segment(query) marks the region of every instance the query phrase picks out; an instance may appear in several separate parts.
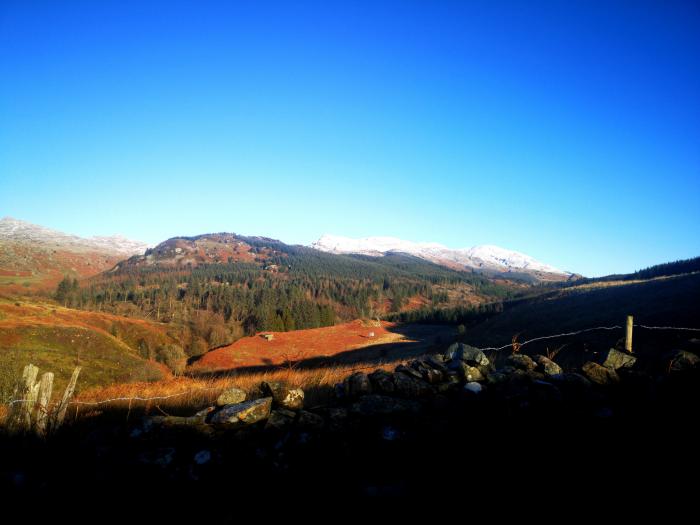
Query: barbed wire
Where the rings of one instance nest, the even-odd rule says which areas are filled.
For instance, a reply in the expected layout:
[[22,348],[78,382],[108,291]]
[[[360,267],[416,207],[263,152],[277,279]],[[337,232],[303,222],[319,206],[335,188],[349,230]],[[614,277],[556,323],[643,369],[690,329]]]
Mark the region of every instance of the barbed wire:
[[680,327],[658,326],[647,326],[639,324],[635,324],[634,327],[637,327],[645,329],[658,330],[672,330],[691,331],[695,331],[700,332],[700,328],[688,328]]
[[[139,401],[159,401],[182,396],[196,392],[201,391],[221,390],[226,387],[199,387],[182,392],[165,396],[143,397],[138,396],[128,397],[118,397],[94,402],[73,400],[68,402],[68,405],[80,405],[95,406],[122,401],[128,402]],[[479,350],[486,351],[500,351],[512,347],[516,344],[521,347],[534,342],[561,337],[566,337],[599,330],[613,330],[622,329],[623,327],[619,325],[606,327],[604,326],[588,328],[576,331],[538,337],[530,339],[521,343],[514,342],[498,347],[493,347],[479,348]],[[675,327],[665,326],[648,326],[635,323],[634,327],[652,330],[669,330],[692,331],[700,332],[700,328]],[[347,372],[373,368],[377,368],[379,365],[374,365],[351,368]],[[25,399],[11,400],[5,404],[12,406],[17,403],[27,403]]]
[[483,351],[499,351],[511,347],[515,344],[519,346],[524,346],[527,344],[541,340],[550,339],[560,337],[577,335],[583,333],[598,330],[610,330],[621,329],[622,327],[618,325],[610,327],[599,327],[589,328],[577,331],[557,334],[539,337],[528,340],[521,343],[514,343],[512,342],[506,345],[499,347],[495,347],[479,348]]

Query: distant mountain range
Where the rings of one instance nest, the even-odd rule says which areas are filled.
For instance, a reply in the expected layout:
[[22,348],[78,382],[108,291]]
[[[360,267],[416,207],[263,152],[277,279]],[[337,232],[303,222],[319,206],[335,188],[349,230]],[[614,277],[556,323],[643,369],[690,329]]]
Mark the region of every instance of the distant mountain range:
[[[249,253],[250,247],[234,234],[207,234],[194,238],[178,237],[165,241],[152,249],[145,243],[129,239],[119,235],[83,238],[6,216],[0,222],[0,277],[25,279],[29,277],[46,280],[47,275],[51,285],[63,274],[85,277],[110,269],[129,258],[135,258],[129,262],[138,266],[157,264],[180,266],[186,264],[241,262],[266,259],[265,253]],[[476,272],[494,276],[513,277],[523,276],[539,281],[559,281],[571,278],[576,275],[539,261],[527,255],[495,246],[485,245],[461,249],[452,249],[437,243],[418,243],[391,237],[372,237],[357,239],[326,234],[310,245],[310,248],[332,254],[357,255],[376,257],[405,254],[454,270]],[[278,241],[257,237],[271,243],[263,252],[268,251],[275,243],[285,246]]]
[[484,245],[461,249],[451,249],[436,243],[417,243],[392,237],[372,237],[356,239],[326,234],[310,245],[315,249],[329,253],[344,254],[360,254],[379,257],[392,253],[406,253],[454,269],[469,269],[486,272],[521,272],[557,280],[566,279],[574,274],[566,272],[521,253],[491,245]]

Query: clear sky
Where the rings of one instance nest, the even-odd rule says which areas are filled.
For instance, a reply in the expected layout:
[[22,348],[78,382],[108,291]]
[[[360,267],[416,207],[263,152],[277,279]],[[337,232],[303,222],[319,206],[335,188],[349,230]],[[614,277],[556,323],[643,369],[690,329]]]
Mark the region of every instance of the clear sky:
[[0,216],[8,215],[79,235],[119,233],[154,244],[172,236],[221,231],[275,237],[289,243],[309,243],[324,233],[351,236],[390,235],[410,240],[439,242],[455,248],[487,243],[521,251],[558,267],[590,275],[630,271],[656,263],[700,255],[700,2],[619,2],[379,2],[233,2],[61,1],[1,0],[0,5]]

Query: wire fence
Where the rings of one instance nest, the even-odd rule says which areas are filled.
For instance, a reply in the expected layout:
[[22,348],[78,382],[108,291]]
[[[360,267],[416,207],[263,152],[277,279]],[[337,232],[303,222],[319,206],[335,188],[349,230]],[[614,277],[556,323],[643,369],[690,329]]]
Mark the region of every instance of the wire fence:
[[[161,401],[183,396],[197,392],[206,391],[221,390],[225,387],[199,387],[174,394],[164,396],[144,397],[137,396],[112,398],[93,402],[73,400],[68,403],[69,405],[90,406],[96,406],[118,402],[142,402]],[[514,342],[498,347],[493,347],[479,348],[479,350],[486,351],[502,351],[515,345],[521,347],[534,342],[562,337],[568,337],[594,331],[606,331],[623,329],[619,324],[613,326],[603,326],[588,328],[576,331],[562,333],[538,337],[527,340],[523,342]],[[665,326],[651,326],[636,324],[633,327],[651,330],[670,330],[700,332],[700,328],[677,327]],[[348,372],[373,368],[377,366],[364,366],[355,368],[348,369]],[[27,402],[23,399],[9,400],[8,405]]]

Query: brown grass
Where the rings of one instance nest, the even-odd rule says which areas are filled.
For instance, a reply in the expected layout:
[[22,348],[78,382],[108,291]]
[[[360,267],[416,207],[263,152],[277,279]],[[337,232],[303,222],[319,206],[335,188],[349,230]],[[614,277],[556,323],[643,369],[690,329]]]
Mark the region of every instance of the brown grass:
[[[245,390],[252,396],[259,395],[258,388],[262,381],[279,381],[293,388],[303,388],[306,395],[305,404],[308,408],[326,404],[332,399],[334,385],[355,371],[361,370],[368,373],[377,369],[391,370],[404,361],[395,361],[376,364],[358,363],[351,365],[340,365],[308,370],[286,367],[264,372],[256,372],[232,373],[228,376],[204,379],[200,378],[184,377],[149,383],[125,383],[93,388],[80,393],[76,400],[82,403],[100,403],[96,405],[77,404],[71,406],[69,412],[73,415],[96,415],[106,410],[126,410],[131,413],[162,414],[191,414],[200,409],[213,404],[218,396],[224,389],[234,386]],[[165,398],[145,400],[147,398]]]
[[[410,340],[394,329],[396,323],[382,322],[377,327],[375,322],[369,325],[361,320],[326,327],[282,332],[262,332],[250,337],[243,337],[230,345],[213,350],[205,354],[189,368],[193,372],[207,372],[222,371],[251,366],[280,366],[292,361],[298,361],[301,356],[305,359],[314,358],[331,358],[336,354],[376,345],[401,342]],[[275,336],[270,342],[261,337],[261,333],[270,333]],[[369,331],[374,332],[374,337],[368,338]]]

